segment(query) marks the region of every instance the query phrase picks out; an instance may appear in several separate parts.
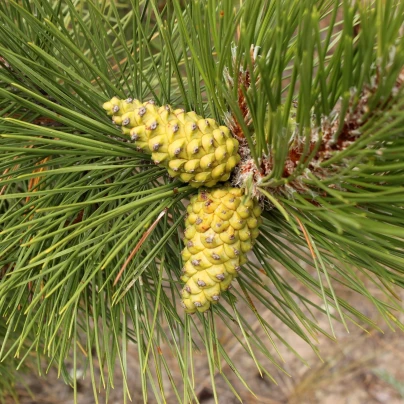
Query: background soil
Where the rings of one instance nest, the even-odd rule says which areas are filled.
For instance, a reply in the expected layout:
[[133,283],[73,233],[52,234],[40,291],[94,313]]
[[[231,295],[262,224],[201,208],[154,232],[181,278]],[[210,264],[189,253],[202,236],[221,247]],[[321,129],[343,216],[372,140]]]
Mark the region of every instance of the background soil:
[[[319,334],[318,342],[321,358],[303,341],[270,312],[259,313],[296,349],[303,359],[307,361],[307,365],[279,343],[278,347],[284,359],[283,369],[291,376],[288,376],[270,363],[267,368],[276,381],[277,385],[267,377],[261,377],[251,358],[236,345],[230,331],[218,322],[219,332],[222,342],[245,379],[256,396],[252,395],[238,380],[229,368],[224,367],[223,371],[236,387],[244,403],[283,404],[376,404],[380,403],[393,404],[404,403],[404,339],[401,331],[391,331],[384,323],[371,303],[362,299],[351,292],[335,285],[336,292],[377,323],[384,332],[362,329],[350,323],[348,334],[342,324],[335,322],[334,325],[337,341],[333,341]],[[34,374],[26,374],[23,381],[31,391],[30,395],[20,384],[18,390],[21,404],[73,404],[73,391],[62,380],[58,379],[55,371],[51,370],[47,376],[39,377]],[[201,403],[207,404],[215,403],[210,386],[210,378],[204,352],[196,353],[196,389]],[[130,392],[134,403],[143,403],[140,385],[136,345],[130,345],[128,351],[129,360],[128,369]],[[89,376],[85,380],[79,378],[78,404],[95,404]],[[216,379],[219,402],[229,404],[238,402],[222,379],[218,376]],[[122,380],[118,380],[110,395],[108,402],[114,404],[122,404]],[[165,380],[167,403],[176,403],[177,399],[170,387],[169,381]],[[180,387],[181,383],[180,373],[176,369],[175,359],[168,359],[170,368]],[[252,327],[257,329],[268,342],[267,346],[274,351],[251,313]],[[321,319],[318,324],[329,332],[329,325],[326,319]],[[297,290],[302,286],[290,276],[290,281]],[[105,392],[100,392],[100,403],[105,403]],[[267,363],[268,361],[257,355],[257,360]],[[148,403],[158,402],[151,395]],[[305,295],[313,300],[318,301],[318,297]],[[404,314],[398,319],[404,323]],[[8,404],[15,403],[11,399]]]

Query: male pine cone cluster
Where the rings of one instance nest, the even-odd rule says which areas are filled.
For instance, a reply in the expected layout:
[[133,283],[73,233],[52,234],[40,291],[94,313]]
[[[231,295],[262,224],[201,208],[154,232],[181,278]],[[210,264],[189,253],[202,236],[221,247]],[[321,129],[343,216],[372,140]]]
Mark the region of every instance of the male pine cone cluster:
[[[187,209],[186,229],[184,235],[185,247],[182,253],[184,264],[181,280],[185,283],[182,293],[182,304],[187,313],[203,312],[209,309],[210,305],[218,302],[221,292],[227,290],[245,262],[247,253],[251,248],[259,233],[258,227],[261,221],[261,210],[257,201],[245,196],[243,190],[226,186],[211,189],[201,188],[197,195],[193,196]],[[123,134],[129,135],[141,151],[149,153],[156,164],[163,164],[172,177],[177,177],[195,187],[213,187],[219,182],[227,181],[233,168],[239,163],[238,141],[232,137],[228,128],[219,125],[212,119],[204,119],[193,112],[186,113],[183,109],[172,110],[171,106],[156,107],[153,102],[141,102],[133,99],[121,100],[114,96],[110,101],[104,103],[103,107],[116,125],[121,126]]]
[[228,180],[233,169],[238,163],[240,159],[238,152],[238,141],[232,137],[228,128],[224,126],[220,126],[212,119],[205,119],[199,116],[194,112],[186,112],[182,109],[173,110],[169,105],[158,107],[151,101],[143,103],[129,98],[124,100],[114,97],[102,106],[112,118],[115,124],[121,126],[123,134],[129,135],[142,152],[150,153],[155,163],[164,165],[172,177],[177,177],[195,187],[205,186],[209,187]]
[[182,305],[188,313],[201,312],[208,310],[211,304],[215,304],[219,300],[221,292],[226,290],[241,268],[246,261],[246,254],[250,250],[259,233],[258,227],[261,220],[261,210],[257,201],[243,195],[243,190],[238,188],[224,187],[210,190],[206,189],[201,189],[197,195],[193,196],[187,208],[188,214],[185,224],[186,228],[184,236],[185,247],[182,253],[184,263],[182,279],[185,283],[182,293]]

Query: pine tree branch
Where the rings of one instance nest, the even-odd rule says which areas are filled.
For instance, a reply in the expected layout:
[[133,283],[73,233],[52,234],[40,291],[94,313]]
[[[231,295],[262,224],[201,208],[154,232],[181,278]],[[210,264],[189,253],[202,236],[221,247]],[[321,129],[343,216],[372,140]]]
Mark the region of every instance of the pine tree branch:
[[[69,376],[64,364],[72,356],[74,373],[81,363],[86,364],[94,385],[113,386],[116,360],[126,381],[126,346],[130,341],[137,344],[144,401],[158,400],[196,401],[193,349],[199,346],[207,352],[210,382],[215,392],[215,375],[219,373],[238,395],[222,371],[228,365],[247,390],[245,376],[235,363],[234,352],[244,351],[254,360],[259,372],[268,375],[268,363],[280,368],[275,340],[298,355],[261,311],[268,311],[317,351],[317,334],[334,337],[317,323],[321,317],[336,322],[378,328],[377,324],[337,294],[340,286],[371,301],[390,327],[403,329],[395,314],[402,310],[397,291],[403,287],[403,119],[403,2],[393,1],[385,9],[382,1],[363,4],[346,1],[284,0],[277,2],[247,0],[235,8],[233,1],[168,2],[162,7],[156,2],[131,0],[130,4],[54,1],[19,2],[11,0],[0,4],[0,313],[6,320],[1,359],[19,355],[21,364],[31,352],[56,368],[77,392],[77,382]],[[250,195],[263,195],[264,221],[252,258],[243,270],[237,287],[223,294],[223,300],[207,315],[184,316],[179,306],[183,217],[187,199],[195,190],[179,182],[173,181],[112,124],[101,105],[113,96],[168,103],[228,124],[242,144],[242,161],[232,182],[247,189]],[[218,335],[217,322],[224,324],[234,336],[234,347],[229,351]],[[175,358],[183,381],[182,392],[169,365],[171,356]],[[95,362],[101,363],[100,378],[95,377]],[[162,384],[163,377],[170,379],[170,392]],[[125,383],[124,401],[130,396],[130,387]],[[301,287],[292,286],[288,276],[295,278]],[[257,321],[250,324],[247,308]],[[307,292],[323,303],[312,301]]]

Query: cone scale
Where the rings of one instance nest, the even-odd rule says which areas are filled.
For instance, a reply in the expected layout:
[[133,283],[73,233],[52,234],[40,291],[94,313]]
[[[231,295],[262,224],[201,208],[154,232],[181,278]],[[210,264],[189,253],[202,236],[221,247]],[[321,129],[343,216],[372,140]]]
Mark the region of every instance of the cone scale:
[[169,105],[158,107],[152,102],[142,102],[132,99],[122,100],[114,97],[109,101],[104,103],[103,107],[116,125],[121,126],[122,133],[131,137],[140,151],[150,154],[155,163],[166,167],[170,176],[178,178],[194,187],[213,187],[219,182],[223,182],[228,180],[233,169],[241,159],[238,153],[238,141],[232,137],[228,127],[220,126],[212,119],[205,119],[199,116],[194,112],[186,112],[182,109],[173,110]]
[[231,282],[237,275],[243,264],[247,262],[246,257],[259,233],[258,227],[261,221],[261,210],[257,201],[246,197],[243,190],[238,188],[224,187],[211,189],[200,189],[197,195],[193,196],[187,208],[188,213],[185,224],[184,241],[185,247],[182,254],[184,264],[181,279],[185,284],[182,293],[182,304],[187,313],[204,312],[212,305],[219,301],[221,292],[227,290]]

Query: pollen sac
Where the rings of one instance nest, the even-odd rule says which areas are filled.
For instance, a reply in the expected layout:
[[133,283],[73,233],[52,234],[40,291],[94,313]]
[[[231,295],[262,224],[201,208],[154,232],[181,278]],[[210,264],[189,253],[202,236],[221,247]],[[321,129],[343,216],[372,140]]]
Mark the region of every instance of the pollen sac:
[[233,138],[228,128],[220,125],[212,119],[204,119],[193,112],[186,112],[181,109],[174,110],[168,105],[158,107],[152,101],[143,102],[129,98],[124,100],[114,97],[103,105],[104,109],[116,125],[120,126],[123,134],[128,136],[132,141],[142,152],[150,154],[152,159],[156,164],[166,167],[170,176],[181,180],[196,188],[203,187],[213,187],[219,182],[224,182],[228,180],[232,171],[241,159],[238,153],[239,144],[237,140]]
[[193,196],[187,208],[188,214],[185,221],[184,242],[185,247],[182,253],[184,264],[181,279],[185,284],[182,293],[182,305],[187,313],[204,312],[219,301],[221,293],[229,288],[233,279],[237,276],[243,264],[247,262],[247,254],[252,248],[255,241],[259,234],[259,225],[261,221],[261,209],[257,201],[246,197],[242,189],[225,186],[218,188],[200,188],[198,194]]

